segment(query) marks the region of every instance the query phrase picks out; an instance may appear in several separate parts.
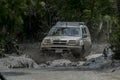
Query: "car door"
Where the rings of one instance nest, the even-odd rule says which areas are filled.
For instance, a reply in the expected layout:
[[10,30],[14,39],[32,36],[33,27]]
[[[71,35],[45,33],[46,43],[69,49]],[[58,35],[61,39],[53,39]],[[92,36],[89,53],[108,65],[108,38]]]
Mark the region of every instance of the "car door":
[[91,49],[92,47],[91,36],[89,31],[87,27],[86,26],[87,35],[87,39],[88,49]]
[[85,47],[86,52],[89,51],[90,45],[90,37],[87,27],[82,27],[82,36],[84,44],[84,49]]

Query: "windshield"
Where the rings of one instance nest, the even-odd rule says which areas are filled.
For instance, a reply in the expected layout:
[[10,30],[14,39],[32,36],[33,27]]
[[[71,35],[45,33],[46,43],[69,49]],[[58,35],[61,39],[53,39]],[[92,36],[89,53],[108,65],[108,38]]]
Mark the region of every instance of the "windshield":
[[48,35],[49,36],[80,36],[80,28],[76,27],[55,27],[51,29]]

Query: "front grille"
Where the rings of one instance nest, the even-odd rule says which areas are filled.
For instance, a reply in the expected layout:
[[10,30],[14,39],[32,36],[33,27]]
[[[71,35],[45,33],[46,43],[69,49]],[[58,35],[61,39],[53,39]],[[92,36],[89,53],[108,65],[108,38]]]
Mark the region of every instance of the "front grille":
[[50,48],[57,49],[69,49],[66,47],[52,47]]
[[59,45],[66,45],[66,43],[54,43],[52,44]]
[[67,41],[65,40],[53,40],[53,44],[58,45],[66,45],[67,43]]

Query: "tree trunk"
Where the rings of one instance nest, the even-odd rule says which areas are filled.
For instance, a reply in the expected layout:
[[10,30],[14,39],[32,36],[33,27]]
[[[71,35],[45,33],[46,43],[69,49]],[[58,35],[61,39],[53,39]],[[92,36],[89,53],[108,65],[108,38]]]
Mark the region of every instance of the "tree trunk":
[[117,13],[120,19],[120,0],[117,0]]

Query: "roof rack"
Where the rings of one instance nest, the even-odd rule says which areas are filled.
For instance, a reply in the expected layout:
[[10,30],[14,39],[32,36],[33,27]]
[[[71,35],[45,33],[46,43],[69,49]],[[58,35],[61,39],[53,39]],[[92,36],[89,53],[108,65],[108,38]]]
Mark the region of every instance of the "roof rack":
[[83,22],[57,22],[56,25],[69,26],[74,26],[85,25],[85,23]]

